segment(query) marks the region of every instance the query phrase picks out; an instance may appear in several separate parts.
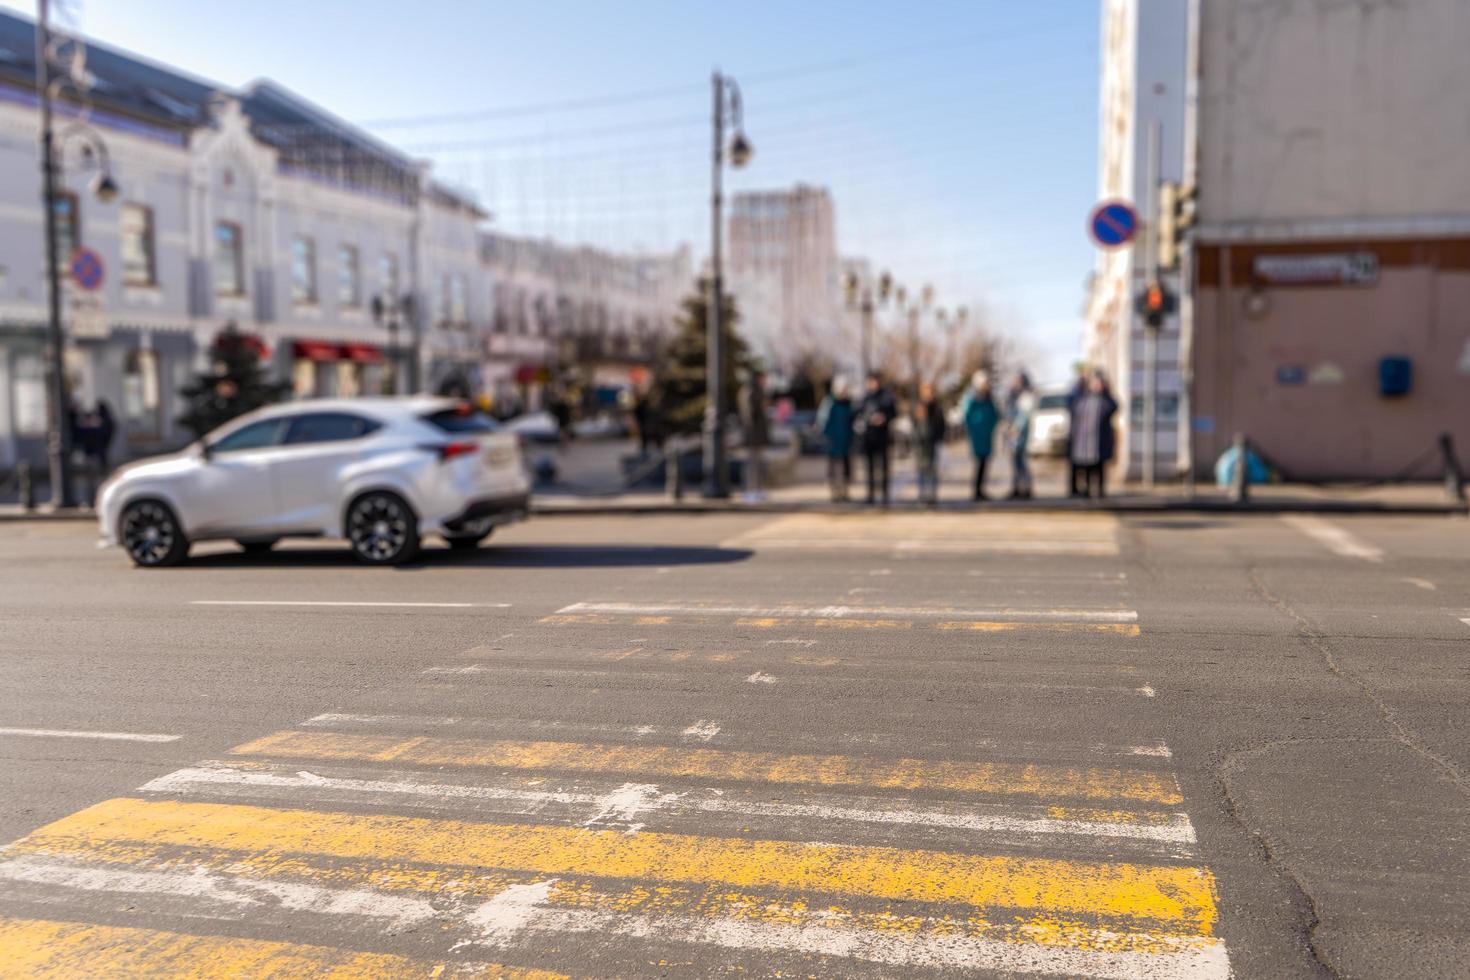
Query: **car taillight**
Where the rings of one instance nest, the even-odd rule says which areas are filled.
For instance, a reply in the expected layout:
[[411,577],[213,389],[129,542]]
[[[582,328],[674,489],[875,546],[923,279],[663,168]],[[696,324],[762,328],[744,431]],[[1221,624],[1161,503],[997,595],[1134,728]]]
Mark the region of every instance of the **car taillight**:
[[477,442],[465,440],[443,444],[427,445],[423,448],[437,453],[443,462],[460,456],[473,454],[479,451],[480,447]]

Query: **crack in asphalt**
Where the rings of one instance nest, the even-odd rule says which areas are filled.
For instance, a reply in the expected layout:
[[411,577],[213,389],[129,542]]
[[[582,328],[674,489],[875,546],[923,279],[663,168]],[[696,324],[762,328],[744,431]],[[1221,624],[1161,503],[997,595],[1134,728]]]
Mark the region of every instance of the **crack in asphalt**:
[[1279,852],[1264,829],[1255,826],[1247,819],[1231,779],[1240,772],[1246,760],[1282,746],[1336,742],[1389,742],[1405,748],[1430,764],[1460,792],[1470,792],[1470,780],[1454,762],[1436,753],[1400,721],[1393,708],[1374,692],[1365,680],[1342,665],[1332,651],[1329,640],[1338,637],[1321,630],[1287,600],[1271,591],[1264,582],[1259,567],[1247,566],[1250,585],[1264,603],[1296,623],[1298,633],[1321,658],[1324,666],[1330,674],[1356,687],[1373,706],[1380,719],[1390,730],[1386,739],[1339,738],[1309,739],[1282,739],[1227,754],[1216,770],[1227,814],[1257,842],[1266,860],[1295,891],[1308,913],[1303,934],[1314,964],[1327,976],[1338,977],[1340,973],[1318,941],[1318,932],[1323,923],[1317,899],[1303,879]]

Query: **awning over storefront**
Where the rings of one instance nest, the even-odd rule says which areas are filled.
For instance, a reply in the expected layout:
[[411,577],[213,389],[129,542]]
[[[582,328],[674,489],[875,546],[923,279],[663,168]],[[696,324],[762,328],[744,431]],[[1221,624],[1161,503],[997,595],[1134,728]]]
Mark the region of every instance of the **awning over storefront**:
[[374,345],[355,343],[349,343],[340,345],[341,358],[360,363],[380,363],[385,359],[382,349]]
[[343,358],[343,346],[319,341],[302,340],[294,342],[292,346],[294,358],[318,361],[336,361]]

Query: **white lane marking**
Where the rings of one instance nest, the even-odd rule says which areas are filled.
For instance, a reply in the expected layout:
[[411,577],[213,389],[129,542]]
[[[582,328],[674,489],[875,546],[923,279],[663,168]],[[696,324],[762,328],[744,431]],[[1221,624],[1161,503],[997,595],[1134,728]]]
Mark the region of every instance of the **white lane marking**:
[[331,888],[304,883],[246,879],[218,873],[194,864],[186,870],[129,870],[84,865],[60,856],[19,856],[0,861],[0,879],[77,889],[81,891],[171,895],[245,906],[278,906],[292,911],[354,915],[387,920],[395,926],[408,926],[434,918],[438,913],[430,899],[395,896],[377,890]]
[[660,794],[658,786],[651,784],[639,784],[630,782],[598,798],[597,802],[598,810],[593,816],[584,822],[583,826],[624,824],[628,834],[634,834],[645,825],[635,819],[640,813],[657,810],[679,798],[678,794]]
[[882,568],[880,569],[876,569],[870,570],[869,575],[872,576],[889,576],[892,574],[892,570],[887,568]]
[[[1155,952],[1107,951],[1108,944],[1124,937],[1116,931],[1090,930],[1079,941],[1095,948],[1082,948],[1003,941],[956,935],[923,935],[856,928],[839,924],[755,922],[732,918],[714,918],[679,915],[655,916],[542,906],[531,912],[518,903],[517,911],[524,930],[609,935],[659,942],[707,944],[768,954],[777,950],[801,954],[852,958],[896,967],[995,972],[1097,977],[1106,980],[1226,980],[1231,974],[1225,943],[1206,937],[1181,937],[1166,944],[1174,948]],[[510,938],[499,932],[483,936],[484,945],[506,945]]]
[[511,608],[511,603],[437,602],[382,601],[310,601],[288,600],[191,600],[189,604],[205,606],[280,606],[303,607],[396,607],[419,608]]
[[765,684],[769,685],[777,683],[777,678],[762,671],[756,671],[747,677],[746,682],[754,684]]
[[1155,746],[1132,746],[1127,749],[1128,754],[1144,756],[1150,756],[1166,758],[1172,758],[1172,751],[1165,745],[1160,744]]
[[682,604],[676,603],[644,604],[612,602],[578,602],[558,610],[556,614],[603,613],[639,615],[658,614],[687,614],[809,618],[841,618],[851,616],[936,617],[1005,620],[1022,622],[1063,620],[1117,623],[1135,623],[1139,617],[1135,610],[1107,609],[1036,609],[1014,608],[980,609],[846,605],[842,604],[812,607],[778,605],[758,606]]
[[543,814],[550,804],[589,809],[600,815],[620,804],[630,816],[651,808],[672,816],[704,813],[787,819],[805,818],[827,823],[838,821],[865,824],[919,826],[979,833],[995,833],[1028,837],[1046,835],[1094,837],[1157,843],[1186,849],[1196,843],[1196,835],[1187,814],[1170,812],[1166,823],[1096,822],[1047,816],[1047,807],[993,806],[999,813],[982,813],[973,805],[888,807],[888,801],[864,798],[837,798],[811,794],[807,803],[760,802],[702,795],[697,791],[661,794],[656,785],[628,784],[610,793],[437,783],[408,772],[385,773],[393,778],[371,779],[320,776],[308,771],[290,772],[279,766],[268,769],[244,769],[216,761],[175,771],[141,786],[138,792],[174,794],[213,785],[266,791],[264,795],[302,800],[302,794],[288,791],[311,790],[310,796],[330,803],[355,794],[439,800],[475,800],[498,803],[510,815]]
[[1407,583],[1427,591],[1433,591],[1437,590],[1436,584],[1430,580],[1424,578],[1414,577],[1404,577],[1402,580]]
[[1144,685],[1135,689],[1136,692],[1147,698],[1154,698],[1156,693],[1153,687],[1149,685]]
[[300,723],[301,727],[328,727],[354,725],[384,725],[401,724],[417,726],[451,726],[460,723],[461,718],[450,716],[426,716],[384,715],[341,713],[322,713]]
[[815,646],[819,641],[813,639],[790,638],[766,640],[764,645],[799,645],[808,648]]
[[1372,546],[1343,528],[1314,516],[1292,515],[1281,518],[1284,522],[1312,538],[1337,555],[1357,558],[1372,562],[1381,562],[1385,556],[1382,549]]
[[710,741],[720,733],[720,726],[711,721],[702,719],[682,730],[681,735],[686,738],[693,738],[706,743]]
[[[542,910],[542,904],[548,897],[557,879],[549,879],[541,882],[512,885],[503,890],[466,917],[466,923],[476,931],[482,943],[504,944],[512,940],[518,932],[535,922]],[[474,943],[470,939],[455,944],[454,951]]]
[[88,739],[158,743],[178,741],[182,736],[178,735],[143,733],[105,732],[77,730],[64,730],[13,728],[0,728],[0,736]]

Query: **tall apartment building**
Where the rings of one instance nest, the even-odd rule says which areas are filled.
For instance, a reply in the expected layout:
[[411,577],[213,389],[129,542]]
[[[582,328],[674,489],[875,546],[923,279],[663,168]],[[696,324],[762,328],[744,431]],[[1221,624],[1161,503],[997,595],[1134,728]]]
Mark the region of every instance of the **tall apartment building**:
[[828,349],[840,326],[840,266],[836,245],[834,204],[827,189],[798,184],[790,190],[743,192],[733,195],[729,223],[728,287],[740,313],[742,334],[771,365],[783,365],[799,354]]
[[[393,353],[398,351],[403,383],[416,374],[425,389],[477,387],[481,345],[474,336],[489,325],[490,290],[479,263],[476,234],[487,215],[473,200],[434,181],[425,166],[275,84],[262,81],[239,91],[197,79],[87,40],[87,89],[78,97],[69,85],[57,107],[58,132],[81,122],[107,147],[119,199],[105,203],[87,191],[91,177],[74,143],[63,143],[58,221],[64,262],[79,245],[96,250],[105,266],[99,313],[84,319],[72,313],[75,291],[66,285],[67,369],[78,402],[108,401],[119,421],[116,459],[177,447],[190,436],[177,425],[179,388],[200,368],[213,337],[228,323],[253,338],[277,376],[290,380],[298,396],[369,393],[384,387]],[[33,22],[0,11],[0,468],[43,457],[46,426],[45,344],[47,305]],[[375,321],[373,298],[411,299],[409,314]],[[419,364],[409,368],[416,335]]]
[[[1103,0],[1101,29],[1102,55],[1098,200],[1122,200],[1134,203],[1143,222],[1134,246],[1099,253],[1088,300],[1084,359],[1107,372],[1120,405],[1118,458],[1125,463],[1127,479],[1143,476],[1145,453],[1146,332],[1148,328],[1135,312],[1134,299],[1153,275],[1144,243],[1154,217],[1150,213],[1151,130],[1160,142],[1156,163],[1160,180],[1179,181],[1184,169],[1189,4],[1182,0]],[[1155,475],[1172,477],[1177,473],[1183,421],[1179,410],[1181,386],[1179,317],[1171,315],[1160,329],[1157,340],[1154,457]],[[1177,296],[1181,281],[1176,273],[1161,277]]]

